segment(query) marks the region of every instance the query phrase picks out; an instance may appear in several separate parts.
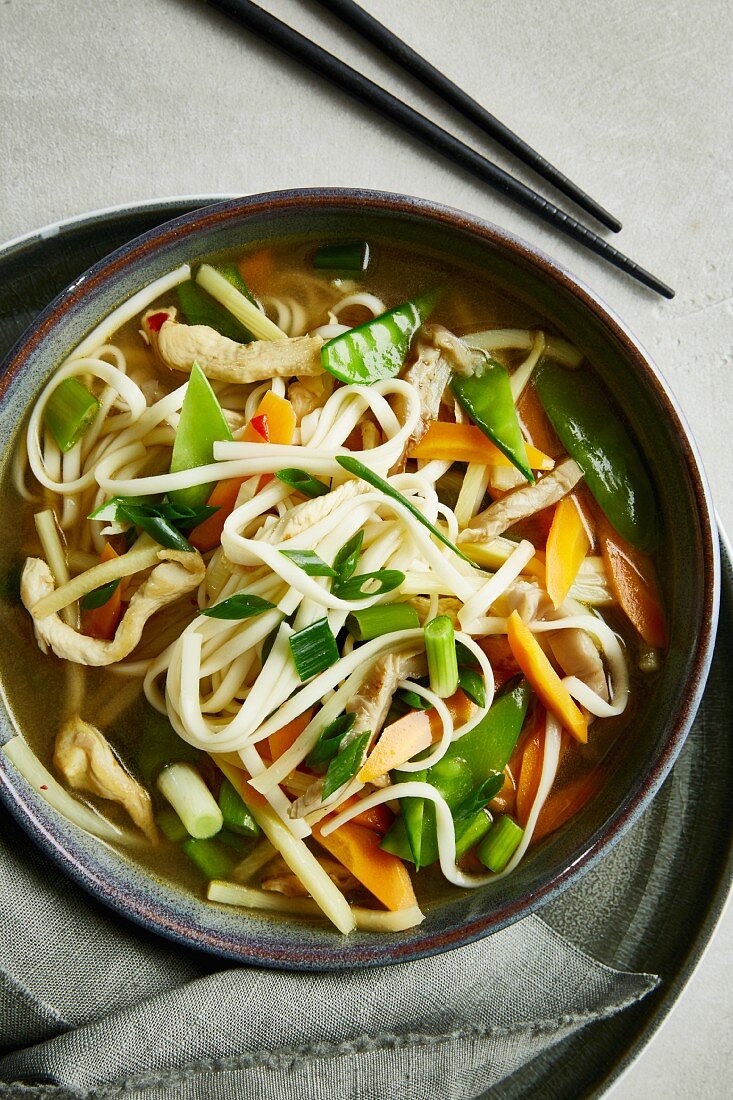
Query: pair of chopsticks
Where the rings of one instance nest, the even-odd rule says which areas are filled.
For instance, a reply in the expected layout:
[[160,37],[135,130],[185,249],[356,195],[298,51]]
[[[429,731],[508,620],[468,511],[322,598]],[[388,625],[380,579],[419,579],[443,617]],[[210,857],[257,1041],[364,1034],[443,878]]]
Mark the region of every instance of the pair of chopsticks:
[[[673,290],[569,214],[381,87],[249,0],[204,0],[210,5],[253,34],[274,46],[394,122],[404,130],[516,203],[665,298],[675,297]],[[559,191],[609,229],[617,231],[622,227],[620,222],[496,118],[352,0],[320,0],[318,1],[441,97]]]

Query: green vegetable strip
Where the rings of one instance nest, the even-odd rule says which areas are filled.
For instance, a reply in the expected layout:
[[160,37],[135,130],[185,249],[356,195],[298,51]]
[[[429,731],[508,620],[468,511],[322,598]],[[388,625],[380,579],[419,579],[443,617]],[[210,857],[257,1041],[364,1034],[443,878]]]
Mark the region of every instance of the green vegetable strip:
[[305,681],[323,672],[339,660],[339,654],[335,638],[325,617],[290,635],[289,642],[295,666],[301,681]]
[[323,246],[316,251],[313,257],[313,265],[316,269],[325,270],[332,270],[354,274],[358,274],[366,270],[369,262],[369,246],[367,242],[348,242]]
[[247,329],[242,325],[215,300],[192,281],[188,280],[177,286],[177,293],[180,309],[188,325],[202,325],[212,328],[221,335],[238,343],[251,342],[252,338]]
[[530,466],[511,390],[509,375],[503,366],[486,356],[485,362],[475,374],[469,377],[453,376],[451,388],[458,402],[474,423],[505,455],[530,483],[534,483],[535,479]]
[[534,382],[538,396],[565,449],[582,469],[589,488],[611,524],[624,538],[643,551],[652,551],[656,543],[656,508],[654,491],[642,458],[627,429],[598,383],[585,371],[570,371],[544,360],[536,373]]
[[117,589],[120,583],[118,579],[87,593],[81,600],[80,605],[82,611],[88,611],[97,609],[105,605],[109,600]]
[[173,763],[164,768],[160,773],[157,780],[158,789],[177,813],[186,829],[191,836],[198,839],[210,838],[221,830],[223,823],[223,817],[220,809],[197,769],[188,763]]
[[243,800],[230,781],[225,776],[221,785],[218,802],[223,818],[224,826],[236,834],[251,837],[257,837],[260,833],[260,829]]
[[330,723],[323,729],[315,746],[309,755],[306,762],[310,766],[323,764],[337,754],[342,740],[346,734],[353,728],[356,717],[352,712],[340,716]]
[[432,292],[412,301],[408,301],[361,325],[351,329],[324,344],[321,350],[321,359],[324,369],[347,384],[356,383],[368,385],[383,379],[395,377],[401,370],[415,334],[435,307],[439,294]]
[[476,854],[481,862],[490,870],[497,873],[503,871],[524,837],[524,831],[509,815],[503,815],[495,823],[476,849]]
[[363,531],[359,531],[341,547],[334,558],[334,567],[340,583],[350,579],[356,570],[363,542],[364,535]]
[[424,626],[425,645],[430,679],[430,687],[440,698],[448,698],[454,694],[458,685],[458,670],[453,623],[447,615],[441,615],[433,619]]
[[257,308],[257,301],[234,263],[218,265],[216,270],[240,293],[249,300],[250,303]]
[[401,504],[419,522],[431,532],[431,534],[463,560],[474,567],[479,568],[450,541],[447,537],[424,516],[411,501],[394,488],[384,479],[375,473],[353,456],[340,456],[335,459],[340,466],[355,476],[383,492],[385,495]]
[[372,606],[350,613],[346,622],[347,628],[356,641],[369,641],[386,634],[396,631],[418,628],[420,624],[417,612],[411,604],[396,602]]
[[327,494],[330,490],[325,484],[304,471],[296,468],[287,468],[277,472],[275,476],[285,484],[306,496],[312,498]]
[[[345,580],[336,579],[332,587],[333,595],[345,600],[354,600],[361,599],[367,596],[380,596],[388,593],[399,587],[405,581],[405,574],[398,570],[383,569],[370,573],[357,575]],[[376,589],[370,582],[377,583]]]
[[458,671],[458,679],[459,685],[470,700],[480,707],[484,708],[486,704],[485,687],[483,677],[473,669],[464,667],[460,667]]
[[274,340],[287,339],[287,335],[253,304],[248,291],[244,293],[224,274],[208,264],[201,264],[196,275],[196,281],[235,317],[257,339]]
[[228,620],[242,620],[257,616],[268,610],[274,609],[276,605],[256,595],[242,594],[233,595],[206,609],[201,611],[201,614],[217,619]]
[[329,796],[350,780],[356,773],[362,764],[371,735],[371,732],[367,730],[356,737],[344,748],[340,749],[329,765],[324,782],[322,793],[322,801],[326,800]]
[[280,550],[281,554],[300,568],[309,576],[328,577],[336,577],[336,570],[330,566],[312,550]]
[[62,452],[67,452],[80,440],[93,422],[99,410],[99,401],[76,378],[71,377],[62,381],[55,389],[46,403],[43,415],[44,421]]
[[189,836],[187,831],[180,818],[171,807],[163,807],[156,815],[155,820],[160,830],[169,841],[176,843],[186,840]]
[[[194,363],[190,375],[176,432],[171,461],[171,474],[209,464],[213,461],[214,442],[232,440],[232,434],[212,387],[198,364]],[[170,492],[169,499],[173,504],[191,507],[206,504],[214,485],[210,483]]]
[[231,873],[236,862],[235,858],[215,840],[190,838],[181,845],[182,849],[207,879],[226,879]]

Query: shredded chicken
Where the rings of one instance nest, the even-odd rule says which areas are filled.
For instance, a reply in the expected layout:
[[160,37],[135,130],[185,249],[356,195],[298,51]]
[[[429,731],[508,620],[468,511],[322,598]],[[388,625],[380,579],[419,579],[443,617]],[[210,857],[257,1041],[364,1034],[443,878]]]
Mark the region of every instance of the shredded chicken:
[[421,625],[424,625],[427,620],[435,615],[445,615],[449,617],[455,626],[459,625],[458,614],[462,606],[461,601],[453,597],[439,597],[437,610],[433,612],[431,598],[424,596],[412,596],[409,600],[417,612]]
[[[244,383],[277,377],[308,376],[320,375],[323,371],[320,354],[323,341],[320,336],[304,336],[273,341],[259,340],[244,345],[229,339],[208,326],[198,325],[188,326],[177,321],[175,307],[164,310],[148,310],[144,316],[142,331],[160,361],[169,369],[190,373],[195,361],[208,378],[235,383]],[[164,312],[168,314],[168,318],[157,331],[150,327],[149,318]]]
[[360,481],[349,480],[331,492],[296,505],[284,516],[276,520],[273,524],[263,527],[263,538],[269,543],[278,543],[291,538],[310,528],[329,515],[346,501],[354,498],[364,493],[372,491],[370,486]]
[[486,353],[478,349],[471,348],[459,337],[443,326],[438,324],[423,326],[422,335],[437,349],[441,352],[447,361],[452,372],[462,375],[473,375],[479,365],[485,361]]
[[127,771],[114,753],[108,742],[100,730],[75,716],[64,725],[57,735],[53,760],[54,765],[64,779],[73,789],[86,791],[122,805],[132,820],[153,844],[158,840],[150,795]]
[[325,402],[332,392],[334,380],[330,374],[324,374],[294,381],[288,387],[288,399],[291,403],[298,423],[308,414],[323,406]]
[[[98,666],[113,664],[128,656],[135,648],[140,640],[145,623],[153,614],[199,586],[205,575],[206,567],[199,553],[175,551],[162,548],[158,555],[160,562],[134,594],[112,640],[95,639],[82,634],[67,624],[56,613],[34,621],[37,639],[51,648],[57,656],[83,665]],[[55,585],[53,574],[45,561],[37,558],[27,558],[21,580],[21,596],[23,604],[32,614],[32,608],[41,599],[54,591]]]
[[[262,889],[277,892],[289,897],[303,897],[310,896],[298,877],[290,871],[284,860],[278,858],[270,865],[268,877],[262,880],[261,885]],[[331,880],[343,893],[355,892],[361,886],[356,878],[341,864],[334,860],[318,856],[318,862]]]
[[484,542],[501,534],[516,523],[557,502],[569,493],[582,478],[582,470],[573,459],[567,458],[533,485],[528,485],[493,503],[470,521],[470,525],[459,534],[457,542]]

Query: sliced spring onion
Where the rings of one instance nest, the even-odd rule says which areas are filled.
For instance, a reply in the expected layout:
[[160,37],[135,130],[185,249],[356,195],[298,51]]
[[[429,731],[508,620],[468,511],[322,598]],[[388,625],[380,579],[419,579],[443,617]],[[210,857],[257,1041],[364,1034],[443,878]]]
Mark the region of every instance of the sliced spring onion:
[[502,872],[523,839],[524,831],[510,816],[504,815],[496,820],[489,832],[477,847],[476,854],[480,861],[490,870],[496,873]]
[[99,400],[74,377],[68,377],[57,386],[46,403],[43,414],[44,421],[62,452],[67,452],[79,441],[91,425],[99,410]]
[[354,713],[345,713],[330,723],[322,730],[318,741],[306,760],[308,767],[324,763],[332,758],[337,753],[343,738],[353,727],[356,717]]
[[280,550],[281,554],[300,568],[309,576],[336,577],[336,571],[318,556],[314,551],[308,550]]
[[144,531],[160,545],[168,549],[192,553],[194,549],[185,537],[165,518],[151,506],[143,505],[134,505],[127,503],[123,509],[118,508],[118,515],[121,509],[125,518],[135,526]]
[[357,736],[331,760],[324,781],[322,793],[322,802],[351,779],[361,767],[372,732],[367,730]]
[[256,339],[273,340],[287,339],[287,334],[276,325],[243,293],[224,275],[209,264],[202,264],[196,275],[196,282],[206,290],[232,314]]
[[455,641],[455,634],[452,621],[448,615],[440,615],[426,623],[424,630],[425,645],[430,679],[430,687],[440,698],[448,698],[454,694],[458,685],[458,668]]
[[260,836],[260,829],[243,800],[231,782],[224,776],[219,794],[218,803],[223,816],[224,826],[236,834],[251,837]]
[[233,856],[216,840],[205,838],[191,838],[181,844],[182,849],[191,860],[208,879],[217,879],[228,876],[232,872],[235,862]]
[[[216,442],[232,440],[232,434],[217,398],[208,379],[198,364],[194,361],[189,377],[174,441],[170,469],[171,473],[193,469],[213,462],[213,447]],[[169,499],[172,504],[191,507],[205,505],[214,487],[212,483],[207,483],[169,492]]]
[[376,317],[329,340],[321,349],[321,361],[324,369],[345,383],[370,385],[382,379],[395,377],[402,368],[414,335],[435,307],[440,292],[432,292],[412,301],[408,301]]
[[178,285],[177,292],[180,309],[188,325],[202,325],[212,328],[221,335],[238,343],[249,343],[252,339],[247,329],[243,326],[213,298],[190,279]]
[[201,614],[217,619],[234,620],[243,620],[256,616],[276,607],[273,603],[256,595],[240,593],[231,596],[208,608],[201,611]]
[[481,675],[472,668],[461,666],[458,671],[458,679],[459,685],[467,697],[478,706],[482,708],[486,707],[486,698],[484,681]]
[[330,490],[325,484],[304,471],[296,468],[287,468],[277,472],[275,476],[285,484],[306,496],[312,498],[327,494]]
[[383,569],[374,572],[356,575],[346,580],[338,579],[332,586],[333,595],[345,600],[354,600],[361,599],[367,596],[380,596],[388,593],[399,587],[405,581],[405,574],[398,570]]
[[289,639],[289,643],[295,666],[301,681],[305,681],[329,668],[340,659],[336,640],[325,617],[310,624],[306,627],[292,634]]
[[416,519],[431,532],[431,534],[463,560],[475,567],[474,563],[419,511],[413,503],[385,480],[375,473],[353,456],[344,455],[336,457],[336,462],[348,472],[376,488],[401,505]]
[[220,831],[223,824],[223,817],[220,809],[197,769],[192,764],[179,762],[170,764],[162,770],[157,779],[158,789],[178,814],[191,837],[198,839],[208,839]]
[[109,600],[117,589],[120,583],[120,580],[114,580],[93,590],[85,595],[81,600],[80,605],[82,611],[88,611],[97,609],[105,605]]
[[364,272],[367,268],[369,261],[369,246],[367,242],[346,242],[323,246],[317,249],[313,257],[313,266],[320,270],[331,270],[353,274]]
[[334,558],[334,568],[341,582],[350,579],[354,573],[357,565],[363,542],[364,535],[363,531],[359,531],[341,547]]
[[419,619],[416,609],[409,603],[395,602],[368,607],[350,613],[346,622],[347,628],[356,641],[369,641],[386,634],[401,630],[419,628]]
[[169,806],[165,806],[155,816],[156,824],[165,837],[171,842],[178,843],[190,837],[178,814]]

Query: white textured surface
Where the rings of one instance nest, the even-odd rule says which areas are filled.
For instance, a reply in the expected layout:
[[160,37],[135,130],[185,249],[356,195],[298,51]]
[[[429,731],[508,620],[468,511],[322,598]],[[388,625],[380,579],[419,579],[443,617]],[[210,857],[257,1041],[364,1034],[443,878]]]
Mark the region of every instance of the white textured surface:
[[[306,72],[235,29],[195,0],[0,0],[0,239],[88,209],[169,194],[258,191],[292,186],[331,185],[375,187],[431,198],[482,215],[538,244],[586,280],[617,311],[648,347],[670,383],[697,437],[723,521],[733,531],[733,385],[733,249],[731,8],[728,0],[703,0],[692,4],[655,0],[492,0],[364,0],[368,7],[621,218],[626,228],[613,242],[677,289],[673,303],[661,301],[533,220]],[[733,1094],[733,914],[729,913],[709,953],[660,1035],[614,1091],[614,1097],[710,1098]],[[486,149],[483,140],[349,36],[315,3],[269,0],[263,5],[410,98],[413,103]],[[509,161],[494,149],[491,155],[506,167]]]

